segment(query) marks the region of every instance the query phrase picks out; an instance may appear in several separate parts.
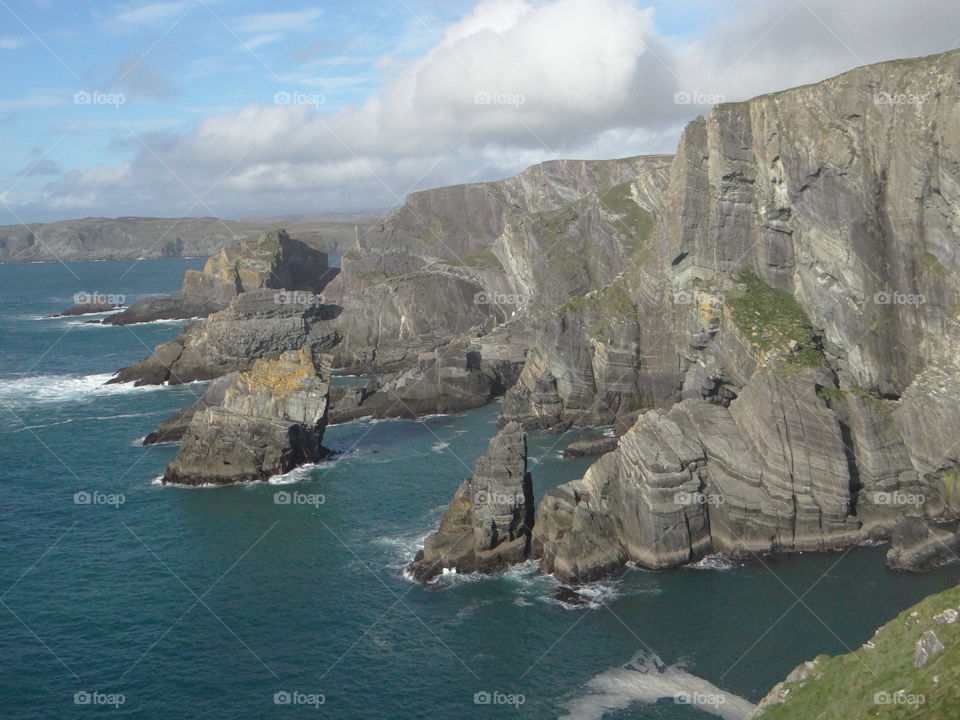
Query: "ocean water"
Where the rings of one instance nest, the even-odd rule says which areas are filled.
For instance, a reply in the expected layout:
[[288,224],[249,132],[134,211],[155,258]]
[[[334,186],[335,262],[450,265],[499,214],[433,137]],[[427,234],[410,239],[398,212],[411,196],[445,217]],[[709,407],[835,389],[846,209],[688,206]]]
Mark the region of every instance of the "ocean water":
[[[299,717],[364,718],[741,718],[770,687],[804,659],[854,648],[903,608],[960,580],[958,566],[915,577],[885,570],[882,546],[839,553],[768,558],[747,565],[713,557],[696,567],[658,574],[635,569],[583,589],[589,607],[570,608],[554,600],[557,583],[526,565],[492,578],[448,575],[427,588],[407,581],[401,572],[495,431],[496,404],[469,413],[410,421],[358,422],[330,428],[326,444],[344,453],[334,461],[253,486],[209,489],[167,488],[153,482],[176,453],[176,445],[137,446],[162,418],[200,395],[203,385],[141,389],[101,385],[110,374],[175,335],[182,323],[157,323],[127,328],[88,325],[83,318],[39,319],[70,305],[79,290],[137,297],[178,288],[184,269],[201,267],[201,260],[0,266],[0,718],[148,717],[157,719]],[[567,437],[530,433],[536,493],[582,474],[590,460],[560,458]]]

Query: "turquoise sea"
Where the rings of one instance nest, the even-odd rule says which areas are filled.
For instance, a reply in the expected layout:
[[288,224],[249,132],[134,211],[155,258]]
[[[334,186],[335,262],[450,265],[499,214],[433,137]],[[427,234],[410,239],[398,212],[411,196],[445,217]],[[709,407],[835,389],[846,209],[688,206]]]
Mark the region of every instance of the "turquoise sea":
[[[185,269],[202,267],[200,259],[114,263],[0,265],[0,718],[27,719],[107,717],[227,719],[277,717],[396,719],[413,718],[735,718],[803,659],[853,648],[870,637],[876,627],[925,595],[958,583],[960,566],[914,576],[886,571],[881,546],[831,554],[768,558],[745,565],[714,557],[697,567],[658,574],[635,569],[583,589],[592,605],[577,610],[554,601],[557,583],[526,566],[496,577],[448,576],[425,588],[405,580],[401,571],[495,432],[496,404],[466,414],[413,421],[357,422],[328,429],[326,444],[344,453],[333,462],[256,486],[183,490],[154,484],[177,446],[140,447],[136,442],[162,419],[203,392],[203,385],[139,389],[101,384],[117,369],[148,354],[155,344],[173,337],[183,323],[158,323],[126,328],[88,325],[84,318],[41,319],[70,305],[76,291],[125,294],[127,301],[178,288]],[[559,452],[570,438],[533,432],[530,439],[536,493],[582,474],[590,460],[562,460]],[[297,493],[295,503],[277,503],[276,493]]]

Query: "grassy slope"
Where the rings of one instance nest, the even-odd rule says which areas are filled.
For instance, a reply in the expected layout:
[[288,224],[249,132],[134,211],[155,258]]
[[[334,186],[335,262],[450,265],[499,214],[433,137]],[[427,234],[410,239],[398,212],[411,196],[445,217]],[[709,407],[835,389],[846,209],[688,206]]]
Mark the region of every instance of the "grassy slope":
[[[852,720],[858,718],[923,718],[927,720],[960,720],[960,622],[940,625],[933,621],[933,616],[948,608],[960,609],[960,586],[928,597],[879,629],[871,641],[875,646],[872,650],[862,647],[848,654],[835,657],[821,656],[816,659],[817,666],[805,681],[784,684],[790,690],[785,703],[771,706],[759,716],[764,720]],[[925,630],[933,630],[946,648],[942,654],[936,655],[922,668],[913,668],[916,644]],[[900,702],[883,702],[901,690],[904,696]],[[912,694],[917,702],[906,702]]]

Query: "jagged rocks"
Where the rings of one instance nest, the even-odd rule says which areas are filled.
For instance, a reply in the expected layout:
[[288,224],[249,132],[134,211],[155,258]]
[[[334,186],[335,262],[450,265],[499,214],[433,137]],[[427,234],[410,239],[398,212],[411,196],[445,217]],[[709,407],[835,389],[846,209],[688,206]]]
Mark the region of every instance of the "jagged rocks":
[[923,667],[929,662],[932,657],[941,653],[945,650],[945,647],[933,630],[926,630],[916,644],[916,651],[913,665],[916,669]]
[[327,417],[331,356],[315,354],[305,349],[283,353],[277,360],[257,360],[252,369],[237,376],[225,390],[222,404],[205,407],[194,415],[185,434],[177,457],[165,470],[163,482],[173,484],[223,484],[264,480],[275,474],[283,474],[304,463],[316,461],[329,454],[322,444]]
[[960,558],[960,536],[955,522],[944,526],[938,526],[921,517],[912,516],[903,519],[894,527],[891,538],[891,545],[886,557],[886,565],[892,569],[910,571],[923,571]]
[[510,423],[491,440],[487,453],[477,460],[473,475],[461,484],[441,520],[439,529],[426,539],[424,547],[407,570],[417,580],[427,582],[449,568],[462,573],[477,572],[495,572],[526,559],[530,551],[530,535],[533,524],[534,501],[531,476],[527,471],[527,453],[526,436],[520,424]]
[[592,580],[630,561],[656,570],[689,562],[711,551],[742,557],[765,552],[815,550],[846,546],[864,539],[858,521],[852,517],[850,479],[841,431],[836,419],[815,392],[820,371],[802,373],[782,375],[762,370],[729,408],[691,398],[667,411],[647,411],[619,441],[618,447],[591,466],[583,478],[550,490],[538,509],[535,539],[543,569],[568,582]]
[[157,346],[152,356],[119,371],[111,383],[134,382],[138,385],[147,385],[168,383],[172,385],[216,378],[227,373],[249,369],[257,358],[274,358],[283,352],[307,346],[321,346],[330,351],[341,338],[327,323],[340,312],[337,307],[309,302],[294,302],[289,298],[312,297],[286,291],[281,292],[264,288],[243,293],[234,298],[227,309],[185,328],[173,341]]
[[223,403],[226,392],[236,378],[236,373],[232,373],[216,379],[209,384],[206,390],[196,403],[180,410],[162,422],[155,431],[147,435],[143,440],[143,444],[147,445],[180,441],[186,432],[194,416],[206,408],[219,406]]
[[617,437],[591,437],[581,438],[572,442],[564,449],[563,453],[564,457],[581,457],[595,455],[602,455],[616,449],[618,442]]
[[291,237],[283,229],[262,234],[259,238],[229,245],[208,259],[202,272],[187,270],[182,289],[173,295],[147,298],[135,303],[131,307],[104,320],[104,324],[125,325],[164,319],[201,318],[225,309],[235,297],[241,293],[260,288],[312,291],[321,291],[337,272],[329,267],[327,254]]

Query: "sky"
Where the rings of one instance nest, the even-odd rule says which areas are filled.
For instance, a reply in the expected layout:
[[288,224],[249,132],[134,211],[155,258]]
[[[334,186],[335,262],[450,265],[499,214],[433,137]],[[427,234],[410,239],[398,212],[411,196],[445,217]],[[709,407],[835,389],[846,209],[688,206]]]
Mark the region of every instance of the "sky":
[[230,218],[308,215],[384,208],[400,204],[407,193],[441,185],[506,178],[539,161],[558,158],[607,158],[673,151],[685,125],[712,105],[819,80],[870,62],[931,54],[960,47],[960,3],[950,0],[359,0],[317,2],[233,0],[123,0],[0,0],[0,224],[16,224],[95,216],[215,216]]

